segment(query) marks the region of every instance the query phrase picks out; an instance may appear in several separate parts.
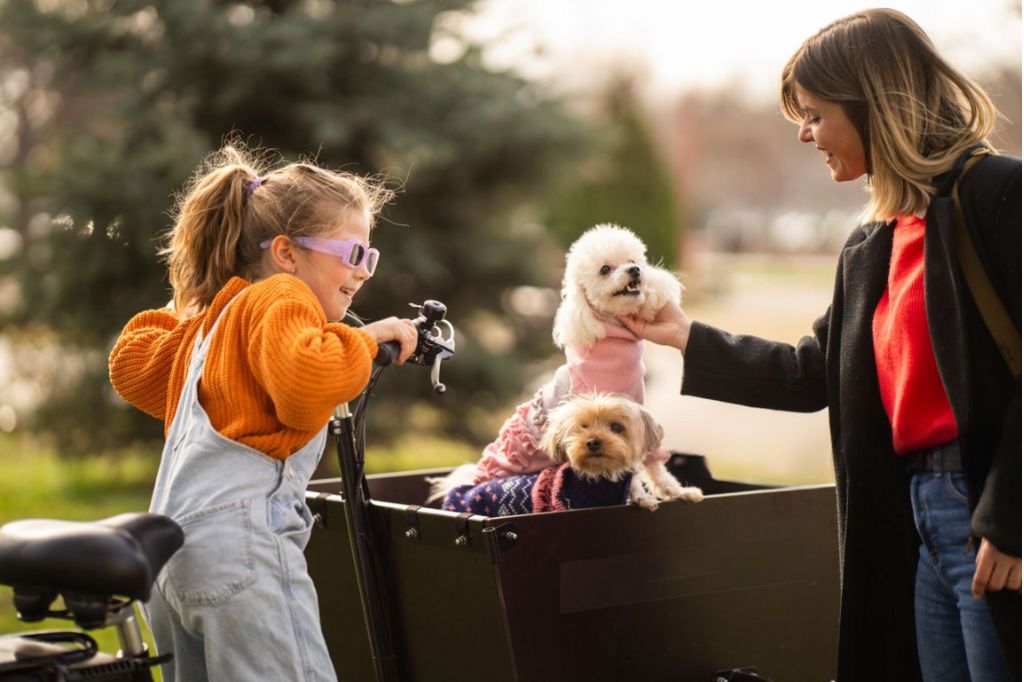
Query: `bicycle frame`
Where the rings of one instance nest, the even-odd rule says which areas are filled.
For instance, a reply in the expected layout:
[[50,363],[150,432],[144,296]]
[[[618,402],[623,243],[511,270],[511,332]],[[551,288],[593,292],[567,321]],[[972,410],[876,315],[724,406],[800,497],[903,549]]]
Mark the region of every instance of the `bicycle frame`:
[[[382,345],[374,362],[378,365],[353,414],[347,404],[339,405],[329,425],[329,431],[336,441],[343,497],[346,502],[345,513],[364,621],[366,626],[377,682],[398,682],[398,670],[387,594],[382,567],[375,553],[368,507],[371,498],[364,473],[365,447],[362,437],[366,406],[373,387],[382,370],[393,363],[398,354],[397,346],[393,343]],[[454,329],[444,317],[446,309],[442,303],[429,300],[419,305],[420,315],[414,322],[418,332],[417,347],[408,361],[431,368],[430,380],[436,392],[443,395],[445,388],[439,377],[441,362],[454,355]]]

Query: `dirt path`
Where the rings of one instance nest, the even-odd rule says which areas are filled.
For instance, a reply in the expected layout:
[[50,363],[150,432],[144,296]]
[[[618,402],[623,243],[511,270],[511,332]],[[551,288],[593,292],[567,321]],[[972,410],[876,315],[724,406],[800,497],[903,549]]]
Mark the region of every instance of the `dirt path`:
[[[677,351],[647,343],[647,405],[666,430],[665,445],[674,450],[705,455],[713,474],[719,478],[793,484],[830,482],[834,480],[829,444],[827,413],[799,414],[743,407],[679,395],[683,359]],[[767,257],[707,255],[699,261],[702,281],[715,280],[722,292],[714,297],[706,295],[689,304],[684,296],[684,307],[690,317],[736,333],[753,334],[793,344],[810,331],[812,322],[824,312],[831,298],[832,272],[835,260],[833,256]]]

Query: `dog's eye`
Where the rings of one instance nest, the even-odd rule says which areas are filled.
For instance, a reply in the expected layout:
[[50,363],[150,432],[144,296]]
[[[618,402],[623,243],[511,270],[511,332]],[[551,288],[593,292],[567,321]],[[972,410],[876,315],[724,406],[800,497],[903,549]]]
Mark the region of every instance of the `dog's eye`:
[[607,265],[605,265],[601,267],[600,271],[599,271],[602,276],[604,276],[608,275],[611,271],[611,266]]
[[613,422],[610,426],[612,432],[617,433],[622,433],[626,430],[623,425],[617,422]]

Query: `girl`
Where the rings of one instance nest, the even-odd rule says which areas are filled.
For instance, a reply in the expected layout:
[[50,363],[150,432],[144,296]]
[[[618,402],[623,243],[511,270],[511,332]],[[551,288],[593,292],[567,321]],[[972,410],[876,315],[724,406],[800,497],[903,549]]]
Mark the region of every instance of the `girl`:
[[921,28],[900,12],[882,9],[860,12],[826,26],[798,49],[783,70],[781,97],[784,114],[799,125],[799,139],[821,151],[834,181],[845,182],[867,176],[870,193],[864,224],[853,232],[842,252],[831,307],[796,347],[746,336],[740,338],[688,319],[676,305],[667,305],[652,324],[625,320],[640,337],[679,348],[685,356],[682,393],[765,408],[808,411],[829,407],[838,501],[842,579],[838,680],[1000,681],[1020,672],[1021,578],[1021,383],[1008,370],[967,289],[954,248],[953,224],[959,214],[949,194],[971,154],[983,155],[963,177],[959,193],[966,223],[986,270],[1019,332],[1021,303],[1021,160],[996,155],[987,142],[996,114],[985,92],[943,60]]
[[378,252],[369,246],[372,221],[391,193],[357,176],[327,171],[309,163],[293,163],[265,173],[241,151],[229,145],[205,160],[178,203],[166,255],[174,297],[172,310],[143,311],[127,323],[108,359],[112,385],[127,402],[164,421],[166,441],[150,509],[176,519],[185,532],[186,543],[161,573],[146,611],[158,648],[174,652],[174,660],[165,667],[165,680],[334,680],[335,676],[319,624],[317,598],[302,554],[313,522],[303,495],[325,445],[327,423],[336,405],[354,399],[367,383],[379,342],[399,341],[401,363],[415,350],[416,332],[411,321],[387,318],[356,329],[338,322],[377,266]]

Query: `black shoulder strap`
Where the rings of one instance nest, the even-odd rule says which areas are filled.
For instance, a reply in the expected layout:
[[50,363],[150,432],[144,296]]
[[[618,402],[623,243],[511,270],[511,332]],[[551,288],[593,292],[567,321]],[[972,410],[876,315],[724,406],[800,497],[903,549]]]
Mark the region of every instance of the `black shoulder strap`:
[[962,179],[974,164],[988,153],[988,149],[980,148],[969,155],[962,157],[963,164],[962,171],[958,173],[951,194],[955,207],[954,215],[955,227],[955,244],[960,265],[974,300],[988,329],[1014,378],[1020,379],[1021,373],[1021,336],[1005,309],[984,269],[967,229],[964,215],[959,198],[959,186]]

